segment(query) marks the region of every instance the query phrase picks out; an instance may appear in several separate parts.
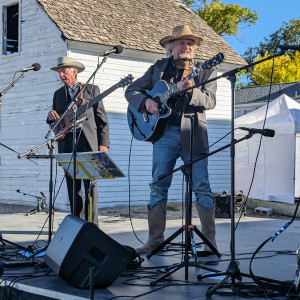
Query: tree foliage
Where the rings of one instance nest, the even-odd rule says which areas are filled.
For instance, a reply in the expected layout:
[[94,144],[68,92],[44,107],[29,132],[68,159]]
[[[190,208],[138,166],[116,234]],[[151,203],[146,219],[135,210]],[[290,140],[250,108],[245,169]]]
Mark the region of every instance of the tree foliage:
[[[300,45],[300,19],[292,19],[287,22],[283,22],[282,26],[276,31],[272,34],[264,38],[263,42],[260,42],[258,46],[254,47],[248,47],[248,50],[244,53],[243,58],[249,63],[253,62],[258,56],[263,57],[266,52],[273,54],[277,49],[278,45],[289,44],[295,44]],[[293,56],[294,52],[287,53],[291,56]]]
[[237,35],[239,28],[240,24],[254,25],[258,17],[255,10],[253,13],[249,8],[241,7],[240,5],[230,4],[225,5],[224,3],[219,0],[212,0],[209,4],[207,0],[201,0],[197,1],[197,3],[193,0],[182,0],[183,3],[192,8],[196,8],[195,10],[198,15],[221,36],[228,36]]
[[[286,55],[279,56],[274,58],[274,67],[272,83],[276,84],[277,83],[291,82],[298,81],[300,77],[300,53],[297,51],[293,57]],[[256,65],[249,71],[249,75],[255,84],[260,85],[265,85],[270,84],[271,75],[272,71],[273,60],[268,60]],[[266,52],[262,57],[258,56],[254,61],[255,62],[268,57],[270,53]]]
[[[247,51],[244,53],[243,58],[249,63],[256,61],[278,52],[278,46],[285,44],[293,44],[300,45],[300,19],[292,19],[287,22],[283,22],[280,28],[272,34],[264,38],[263,42],[260,42],[258,46],[254,47],[249,47]],[[300,69],[299,52],[293,51],[287,51],[285,55],[275,58],[274,65],[273,83],[280,83],[298,81],[300,77],[299,70]],[[252,69],[250,69],[239,74],[237,87],[242,87],[252,85],[270,84],[270,81],[272,62],[270,60],[257,65]],[[243,84],[240,79],[246,76],[248,80],[248,84]]]

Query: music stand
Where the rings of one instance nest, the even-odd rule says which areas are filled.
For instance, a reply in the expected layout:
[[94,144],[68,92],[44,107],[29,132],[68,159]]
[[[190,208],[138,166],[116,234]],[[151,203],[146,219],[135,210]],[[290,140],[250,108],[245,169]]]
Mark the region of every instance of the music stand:
[[[99,179],[113,179],[117,177],[125,177],[124,173],[122,172],[106,152],[102,151],[95,151],[91,152],[87,152],[77,153],[75,175],[76,173],[76,179],[90,180],[91,181]],[[72,174],[74,174],[73,153],[62,153],[58,154],[53,154],[59,164],[71,178],[73,178]],[[92,203],[91,190],[92,184],[90,184],[89,191],[89,209],[90,207],[89,219],[90,223],[92,220]]]

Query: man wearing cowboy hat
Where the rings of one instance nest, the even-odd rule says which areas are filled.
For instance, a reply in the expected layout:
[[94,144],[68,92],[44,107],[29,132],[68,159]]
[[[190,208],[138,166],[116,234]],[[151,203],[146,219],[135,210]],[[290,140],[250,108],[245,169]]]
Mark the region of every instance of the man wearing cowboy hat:
[[[109,142],[109,132],[108,119],[102,101],[99,102],[86,111],[87,118],[82,124],[82,128],[76,129],[77,134],[77,152],[98,151],[103,151],[108,152]],[[54,93],[52,110],[48,114],[47,122],[51,123],[58,120],[65,110],[70,102],[77,93],[83,87],[77,80],[77,73],[84,71],[85,67],[83,64],[70,57],[59,57],[57,66],[50,69],[59,73],[60,79],[64,85]],[[88,192],[91,183],[92,185],[92,222],[98,225],[98,204],[97,185],[96,181],[84,180],[85,194],[85,202],[83,206],[83,194],[81,188],[81,180],[76,180],[76,204],[75,215],[88,220],[89,205]],[[73,133],[69,131],[63,139],[58,141],[58,153],[71,153],[73,150]],[[98,86],[88,84],[82,95],[86,102],[101,94]],[[73,212],[73,182],[71,177],[66,174],[67,185],[70,204]]]
[[[193,158],[207,151],[208,143],[205,110],[214,108],[216,104],[216,82],[214,81],[203,86],[188,91],[173,99],[168,99],[168,104],[172,110],[166,130],[163,136],[153,144],[153,161],[150,200],[148,207],[148,215],[149,237],[143,247],[136,249],[140,253],[149,253],[164,241],[164,233],[166,221],[166,206],[169,188],[171,184],[172,176],[168,176],[158,181],[159,176],[167,174],[173,170],[178,156],[186,163],[190,158],[191,118],[194,119],[193,131],[194,135],[193,145]],[[141,113],[145,110],[149,113],[159,115],[159,110],[157,102],[151,99],[141,91],[151,90],[157,81],[163,80],[169,84],[177,84],[179,89],[185,89],[215,76],[215,72],[208,70],[203,70],[192,80],[181,81],[191,72],[189,65],[193,61],[194,49],[202,43],[202,38],[192,33],[188,26],[181,25],[174,28],[172,34],[160,40],[160,45],[166,49],[167,58],[158,61],[148,69],[144,75],[129,85],[125,93],[125,97],[134,108]],[[208,177],[207,158],[194,164],[192,169],[193,183],[193,188],[196,198],[196,204],[202,227],[202,234],[216,247],[215,232],[215,207]],[[205,245],[205,250],[210,252],[210,248]]]

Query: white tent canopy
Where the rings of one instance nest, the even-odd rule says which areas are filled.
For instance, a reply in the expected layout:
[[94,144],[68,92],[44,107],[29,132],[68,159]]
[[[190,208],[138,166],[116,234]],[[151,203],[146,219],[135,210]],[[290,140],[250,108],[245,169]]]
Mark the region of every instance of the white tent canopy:
[[[256,199],[283,202],[293,204],[295,197],[299,198],[300,192],[300,147],[300,114],[300,104],[285,95],[283,95],[273,100],[269,105],[265,126],[266,128],[275,130],[275,137],[265,137],[255,133],[251,138],[236,144],[235,161],[235,186],[236,190],[241,190],[246,194],[248,193],[253,174],[254,166],[261,138],[262,138],[261,146],[257,162],[253,183],[249,197]],[[235,120],[235,127],[245,127],[262,129],[266,113],[267,105],[266,105]],[[237,130],[235,136],[236,140],[242,137],[247,133],[241,130]]]

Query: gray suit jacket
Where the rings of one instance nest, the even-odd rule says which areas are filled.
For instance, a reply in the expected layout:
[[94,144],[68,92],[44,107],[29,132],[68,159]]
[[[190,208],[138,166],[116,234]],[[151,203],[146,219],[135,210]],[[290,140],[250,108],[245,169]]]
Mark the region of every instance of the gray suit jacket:
[[[90,146],[93,151],[98,151],[100,145],[109,147],[109,128],[107,115],[104,108],[102,101],[100,101],[87,111],[88,119],[84,121],[83,126],[83,132]],[[68,91],[66,86],[63,86],[54,93],[52,109],[56,111],[61,115],[65,110],[68,104]],[[86,88],[83,93],[83,98],[87,101],[94,98],[100,94],[100,91],[98,86],[88,84]],[[58,152],[63,154],[64,150],[64,139],[58,142]],[[74,91],[74,95],[76,95],[77,89]]]
[[[194,89],[191,99],[187,96],[184,107],[184,114],[181,121],[181,140],[183,148],[187,151],[189,151],[190,140],[191,122],[188,116],[191,115],[195,115],[194,128],[194,140],[193,155],[198,155],[208,147],[208,141],[205,110],[212,109],[216,106],[216,92],[217,86],[216,81],[212,82]],[[141,91],[146,90],[150,90],[154,87],[155,83],[161,79],[165,70],[169,60],[167,57],[158,61],[148,69],[144,75],[129,85],[125,92],[125,96],[128,102],[137,110],[141,112],[144,108],[144,102],[148,97]],[[198,76],[194,77],[194,83],[200,83],[216,76],[216,71],[206,70],[202,70]],[[196,65],[197,69],[201,64],[197,63]]]

